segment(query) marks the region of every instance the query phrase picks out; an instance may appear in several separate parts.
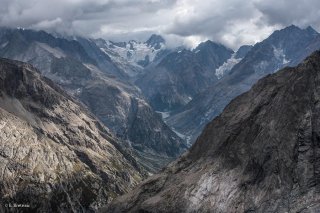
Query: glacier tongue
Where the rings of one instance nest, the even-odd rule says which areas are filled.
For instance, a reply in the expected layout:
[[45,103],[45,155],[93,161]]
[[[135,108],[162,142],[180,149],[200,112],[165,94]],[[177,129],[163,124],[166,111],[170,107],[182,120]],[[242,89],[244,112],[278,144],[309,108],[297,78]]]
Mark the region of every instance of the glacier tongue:
[[156,48],[152,46],[150,46],[146,43],[133,41],[129,41],[126,45],[116,45],[109,41],[110,42],[107,42],[103,48],[105,53],[109,55],[111,58],[114,54],[115,55],[119,56],[129,62],[131,65],[136,66],[142,67],[141,62],[147,61],[152,62],[155,58],[157,54],[161,51],[166,48],[165,44],[163,43],[160,44],[160,48]]
[[286,56],[283,49],[281,48],[276,48],[274,45],[273,47],[273,51],[274,55],[283,65],[288,63],[291,61],[287,59],[286,60]]
[[233,53],[230,59],[229,59],[218,68],[215,70],[215,74],[219,80],[220,79],[224,76],[224,74],[230,71],[236,64],[240,62],[242,58],[235,58],[236,54],[235,52],[234,55]]

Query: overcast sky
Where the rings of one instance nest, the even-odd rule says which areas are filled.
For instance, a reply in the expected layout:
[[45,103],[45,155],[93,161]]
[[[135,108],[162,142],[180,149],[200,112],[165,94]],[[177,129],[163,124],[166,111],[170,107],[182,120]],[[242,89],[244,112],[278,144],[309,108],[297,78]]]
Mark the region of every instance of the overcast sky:
[[100,37],[117,41],[134,39],[143,41],[153,33],[161,34],[168,40],[169,44],[182,43],[193,46],[200,42],[208,39],[222,43],[234,49],[243,44],[252,44],[265,38],[275,30],[293,24],[303,27],[310,25],[319,31],[320,27],[320,0],[315,0],[0,0],[0,25],[3,26],[42,29],[49,31],[57,31],[61,33],[74,34],[95,37]]

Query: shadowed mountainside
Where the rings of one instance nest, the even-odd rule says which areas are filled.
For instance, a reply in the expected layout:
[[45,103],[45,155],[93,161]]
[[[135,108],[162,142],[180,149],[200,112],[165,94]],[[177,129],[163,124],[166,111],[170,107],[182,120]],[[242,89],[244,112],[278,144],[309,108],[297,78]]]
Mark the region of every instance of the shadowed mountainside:
[[239,96],[230,102],[221,114],[208,124],[189,152],[173,163],[160,173],[149,178],[132,191],[125,195],[118,198],[102,212],[320,212],[320,206],[320,81],[320,53],[318,50],[295,68],[285,68],[260,80],[247,92]]

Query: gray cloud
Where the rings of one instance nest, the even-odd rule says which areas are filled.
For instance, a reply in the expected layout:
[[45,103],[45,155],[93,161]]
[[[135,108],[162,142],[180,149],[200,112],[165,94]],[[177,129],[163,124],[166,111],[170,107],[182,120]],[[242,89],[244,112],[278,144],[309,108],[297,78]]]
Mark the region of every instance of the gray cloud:
[[49,31],[56,31],[60,33],[73,34],[105,38],[119,41],[133,39],[144,40],[152,33],[160,33],[168,39],[170,44],[175,43],[193,46],[202,41],[209,39],[220,42],[232,48],[236,48],[243,44],[251,44],[261,40],[266,37],[274,30],[293,24],[303,27],[311,25],[320,30],[320,9],[320,2],[316,0],[249,0],[245,1],[241,0],[137,0],[57,0],[53,1],[45,0],[0,0],[1,5],[0,12],[0,25],[3,26],[42,29]]
[[282,0],[275,0],[263,1],[261,0],[254,3],[256,7],[263,15],[262,17],[263,21],[270,25],[280,24],[281,26],[285,26],[293,24],[298,25],[304,27],[311,25],[317,28],[320,26],[319,20],[320,16],[320,1],[316,0],[292,0],[288,1]]

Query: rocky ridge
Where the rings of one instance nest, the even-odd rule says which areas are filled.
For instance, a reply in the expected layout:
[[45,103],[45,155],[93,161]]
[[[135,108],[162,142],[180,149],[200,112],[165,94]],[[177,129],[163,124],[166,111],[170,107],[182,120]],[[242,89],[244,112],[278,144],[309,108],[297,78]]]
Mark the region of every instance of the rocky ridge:
[[320,49],[319,42],[319,33],[310,27],[303,29],[293,25],[276,31],[266,39],[254,45],[241,61],[234,66],[231,70],[218,81],[214,83],[202,92],[197,94],[187,105],[172,113],[170,117],[166,119],[168,124],[182,134],[190,138],[190,143],[194,142],[201,132],[206,124],[221,113],[225,106],[235,97],[250,89],[252,85],[260,79],[268,74],[273,73],[277,70],[286,66],[295,66],[314,51]]
[[295,68],[285,68],[260,80],[247,92],[239,96],[230,102],[221,114],[206,126],[203,132],[188,152],[160,173],[151,177],[129,193],[116,199],[105,209],[100,212],[225,212],[320,212],[320,142],[319,138],[320,112],[320,54],[318,50]]
[[119,139],[115,138],[106,127],[101,124],[88,110],[48,79],[43,77],[31,65],[6,59],[0,59],[0,171],[1,177],[0,186],[0,212],[13,211],[19,211],[24,209],[6,208],[4,204],[25,204],[30,207],[24,210],[31,212],[92,212],[102,205],[106,204],[118,195],[122,194],[142,180],[147,175],[133,157],[121,148]]

